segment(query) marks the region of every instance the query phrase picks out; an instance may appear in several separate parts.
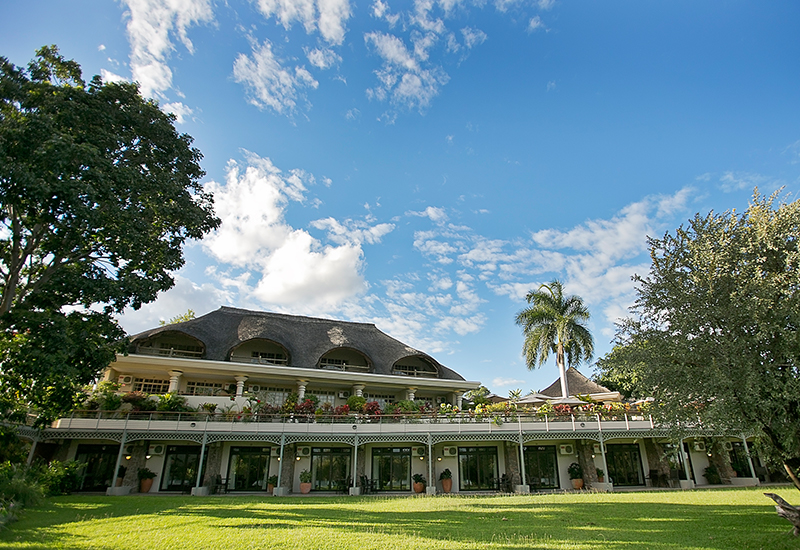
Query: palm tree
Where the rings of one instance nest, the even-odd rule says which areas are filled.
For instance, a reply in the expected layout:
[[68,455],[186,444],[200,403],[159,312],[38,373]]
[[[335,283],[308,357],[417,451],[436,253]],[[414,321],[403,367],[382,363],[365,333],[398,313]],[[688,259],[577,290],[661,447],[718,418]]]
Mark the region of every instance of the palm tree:
[[589,361],[593,353],[593,338],[584,323],[589,320],[590,314],[582,299],[577,296],[563,296],[563,283],[554,279],[549,285],[543,284],[535,291],[530,291],[525,298],[530,305],[516,315],[516,324],[522,326],[525,338],[523,350],[528,368],[533,369],[543,364],[549,357],[551,352],[555,353],[561,381],[562,397],[569,397],[569,392],[566,376],[565,359],[569,366],[580,364],[584,360]]

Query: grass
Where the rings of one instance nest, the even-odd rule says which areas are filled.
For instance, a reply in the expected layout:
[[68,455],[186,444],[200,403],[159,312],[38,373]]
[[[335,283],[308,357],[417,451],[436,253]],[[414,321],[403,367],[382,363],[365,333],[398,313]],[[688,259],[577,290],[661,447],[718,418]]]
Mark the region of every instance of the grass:
[[79,495],[49,499],[43,507],[25,510],[20,521],[0,533],[0,549],[38,550],[65,549],[119,550],[164,549],[210,550],[231,549],[420,549],[726,549],[799,549],[800,540],[790,536],[790,524],[776,515],[772,501],[762,495],[770,490],[795,503],[799,500],[795,489],[784,487],[766,489],[762,487],[695,491],[553,494],[524,496],[354,497],[273,498],[258,496],[228,497],[142,496],[112,497]]

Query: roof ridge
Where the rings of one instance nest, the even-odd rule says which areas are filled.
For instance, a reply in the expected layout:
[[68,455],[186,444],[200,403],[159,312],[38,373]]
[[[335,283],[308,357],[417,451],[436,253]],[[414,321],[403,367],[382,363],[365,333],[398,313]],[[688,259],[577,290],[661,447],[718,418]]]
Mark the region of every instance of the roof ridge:
[[330,323],[337,324],[342,324],[357,325],[375,328],[380,331],[374,323],[360,322],[329,318],[317,317],[284,313],[260,311],[246,309],[227,306],[221,306],[217,311],[245,314],[262,317],[281,317],[289,319],[304,319],[309,321]]

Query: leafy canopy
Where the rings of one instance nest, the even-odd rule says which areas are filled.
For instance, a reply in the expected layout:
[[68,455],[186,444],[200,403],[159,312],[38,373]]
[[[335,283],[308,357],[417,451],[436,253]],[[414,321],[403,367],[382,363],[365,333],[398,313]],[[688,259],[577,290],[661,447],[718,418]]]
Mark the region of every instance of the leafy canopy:
[[175,116],[163,113],[155,102],[142,98],[135,83],[104,83],[97,75],[86,85],[77,62],[63,59],[55,46],[43,47],[25,70],[0,57],[0,330],[0,389],[43,409],[64,409],[75,396],[78,387],[94,379],[121,348],[124,334],[111,316],[129,306],[136,309],[173,285],[172,272],[184,264],[182,248],[187,239],[198,239],[220,224],[213,212],[213,201],[199,183],[201,153],[191,146],[193,138],[174,129]]
[[591,359],[593,352],[593,338],[585,324],[590,316],[588,309],[580,297],[574,295],[564,296],[563,285],[559,280],[554,280],[548,285],[541,285],[539,289],[528,293],[525,300],[531,305],[517,314],[515,323],[522,327],[524,335],[523,352],[529,369],[534,369],[547,361],[551,352],[555,354],[561,378],[562,393],[565,398],[569,395],[566,379],[565,365],[572,366]]
[[775,205],[776,195],[765,199],[756,192],[748,208],[742,215],[732,211],[721,214],[696,215],[686,226],[649,243],[652,265],[647,278],[636,277],[638,297],[634,310],[637,316],[625,322],[617,334],[618,345],[601,363],[604,377],[633,377],[633,391],[641,395],[649,391],[657,401],[656,411],[664,420],[696,423],[698,418],[709,425],[738,434],[756,433],[761,453],[780,463],[794,476],[800,463],[800,247],[800,201]]

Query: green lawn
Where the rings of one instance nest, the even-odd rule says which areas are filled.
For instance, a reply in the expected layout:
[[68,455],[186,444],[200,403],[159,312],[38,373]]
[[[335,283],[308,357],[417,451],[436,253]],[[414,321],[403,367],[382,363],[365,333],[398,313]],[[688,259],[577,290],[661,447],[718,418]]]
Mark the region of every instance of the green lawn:
[[787,487],[766,488],[600,494],[596,493],[517,496],[489,496],[285,498],[261,497],[70,496],[49,499],[44,506],[24,511],[22,519],[0,534],[0,549],[89,549],[106,550],[179,549],[254,549],[258,548],[359,550],[512,548],[517,549],[799,549],[800,539],[790,536],[790,524],[775,514],[773,503],[762,494],[772,490],[796,505],[800,496],[795,489]]

